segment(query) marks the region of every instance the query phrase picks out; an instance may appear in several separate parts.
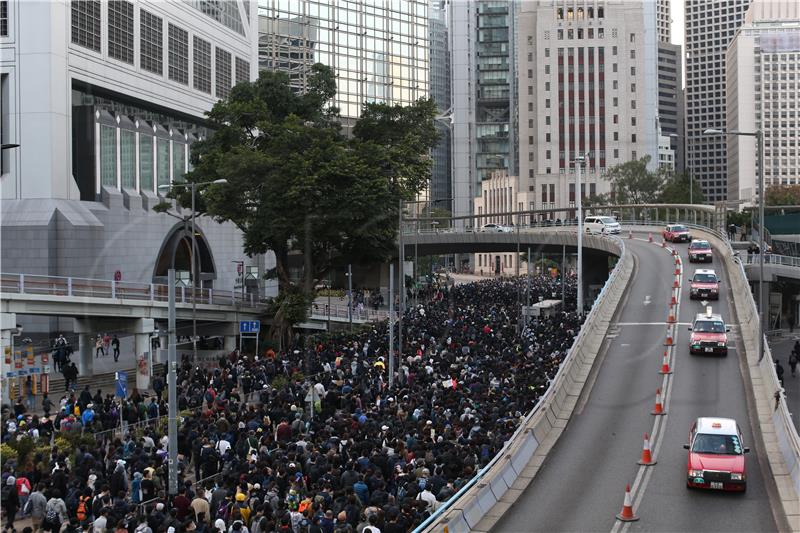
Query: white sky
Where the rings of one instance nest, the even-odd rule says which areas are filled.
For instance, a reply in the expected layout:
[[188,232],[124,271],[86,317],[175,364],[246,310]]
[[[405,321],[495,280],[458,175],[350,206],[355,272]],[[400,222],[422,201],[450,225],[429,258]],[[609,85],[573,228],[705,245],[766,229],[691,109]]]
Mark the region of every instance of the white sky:
[[671,29],[671,40],[673,44],[677,44],[684,45],[684,9],[685,5],[683,0],[670,0],[670,15],[672,20]]

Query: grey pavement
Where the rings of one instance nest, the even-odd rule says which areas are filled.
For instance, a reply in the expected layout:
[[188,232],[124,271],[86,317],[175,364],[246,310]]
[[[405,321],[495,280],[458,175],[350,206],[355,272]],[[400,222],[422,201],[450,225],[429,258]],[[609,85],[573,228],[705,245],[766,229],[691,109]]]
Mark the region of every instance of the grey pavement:
[[791,334],[788,329],[783,331],[782,337],[775,337],[768,339],[773,358],[779,360],[784,369],[784,387],[790,412],[793,414],[792,420],[800,433],[800,363],[797,368],[796,375],[792,377],[788,359],[795,342],[800,340],[800,329],[796,329]]
[[[628,293],[610,327],[609,334],[573,416],[560,439],[529,486],[492,530],[502,532],[609,531],[618,526],[614,516],[621,510],[626,483],[634,483],[640,467],[635,463],[641,456],[643,434],[653,428],[655,418],[651,414],[657,389],[664,379],[658,372],[661,363],[674,267],[672,259],[657,245],[625,240],[636,259],[636,268]],[[770,506],[765,479],[756,455],[766,453],[754,445],[743,378],[741,372],[740,350],[732,349],[728,357],[689,356],[687,324],[703,305],[689,300],[685,282],[679,308],[669,397],[665,400],[667,415],[661,418],[655,442],[656,465],[648,467],[634,496],[639,521],[625,527],[632,531],[777,531]],[[747,458],[748,490],[744,495],[691,491],[686,488],[686,452],[683,448],[692,421],[699,416],[724,416],[738,419],[747,445],[754,449]],[[712,306],[727,318],[732,317],[727,295]],[[678,245],[684,260],[684,280],[695,269],[686,259],[686,245]],[[712,265],[724,277],[717,263]]]

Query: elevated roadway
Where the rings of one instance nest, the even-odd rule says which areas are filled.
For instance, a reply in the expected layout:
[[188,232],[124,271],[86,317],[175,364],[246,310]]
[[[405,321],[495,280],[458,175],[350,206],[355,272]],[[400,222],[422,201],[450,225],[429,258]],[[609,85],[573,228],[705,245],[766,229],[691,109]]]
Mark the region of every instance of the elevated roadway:
[[[760,430],[750,422],[755,402],[744,378],[748,371],[736,325],[729,336],[730,351],[727,357],[691,356],[688,350],[688,324],[703,307],[699,302],[689,300],[687,278],[696,267],[689,264],[685,244],[676,245],[682,259],[681,286],[678,290],[677,323],[674,332],[675,347],[664,347],[668,313],[676,265],[666,250],[639,237],[625,242],[637,263],[625,299],[614,317],[601,352],[562,437],[542,463],[536,476],[515,502],[494,525],[492,532],[610,531],[778,531],[781,512],[772,513],[776,490],[770,474],[765,451],[755,433]],[[686,486],[686,444],[690,425],[699,416],[735,417],[742,429],[745,446],[752,448],[747,460],[748,489],[746,495],[688,490]],[[723,278],[721,300],[709,304],[729,322],[734,322],[725,270],[718,264],[711,264]],[[624,488],[631,483],[634,508],[641,520],[625,524],[614,519],[622,505]],[[649,433],[657,465],[637,466],[642,450],[644,433]],[[665,416],[651,416],[658,387],[664,392]],[[669,349],[672,374],[662,376],[659,372],[664,351]]]

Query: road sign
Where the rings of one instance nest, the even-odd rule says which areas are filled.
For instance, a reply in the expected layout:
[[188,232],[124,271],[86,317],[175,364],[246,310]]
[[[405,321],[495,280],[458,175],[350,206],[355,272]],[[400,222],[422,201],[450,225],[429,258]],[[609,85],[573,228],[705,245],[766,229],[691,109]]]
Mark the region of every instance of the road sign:
[[127,372],[120,371],[115,373],[116,387],[116,396],[122,398],[127,398]]
[[51,365],[43,365],[43,367],[42,372],[45,374],[49,374],[51,369],[50,366]]
[[240,333],[256,333],[260,332],[260,320],[255,320],[253,321],[240,321]]

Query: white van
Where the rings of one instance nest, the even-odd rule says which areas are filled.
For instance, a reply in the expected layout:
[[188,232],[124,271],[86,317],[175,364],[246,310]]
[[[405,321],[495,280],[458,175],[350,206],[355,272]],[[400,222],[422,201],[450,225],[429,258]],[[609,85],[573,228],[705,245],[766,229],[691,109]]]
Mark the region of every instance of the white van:
[[612,217],[608,216],[587,216],[584,221],[585,232],[593,234],[597,233],[600,234],[619,234],[621,230],[620,224]]

